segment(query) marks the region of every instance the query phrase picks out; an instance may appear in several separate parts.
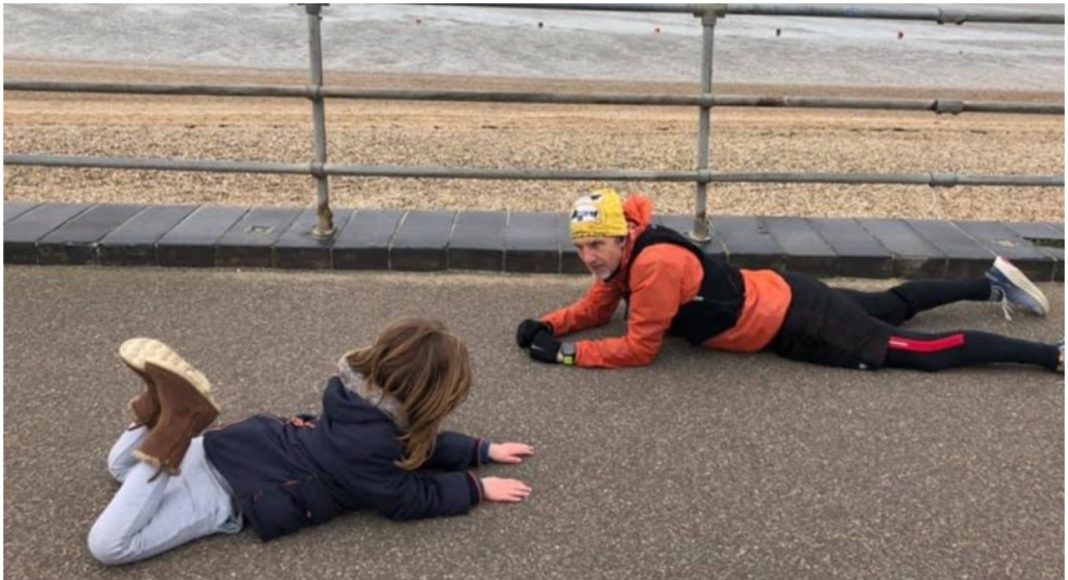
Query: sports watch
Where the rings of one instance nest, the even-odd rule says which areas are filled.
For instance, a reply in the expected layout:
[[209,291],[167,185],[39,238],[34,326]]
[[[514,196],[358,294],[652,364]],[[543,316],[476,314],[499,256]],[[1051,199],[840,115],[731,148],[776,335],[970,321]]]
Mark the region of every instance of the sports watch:
[[558,357],[558,362],[565,365],[574,365],[576,362],[576,345],[572,342],[563,342],[560,347]]

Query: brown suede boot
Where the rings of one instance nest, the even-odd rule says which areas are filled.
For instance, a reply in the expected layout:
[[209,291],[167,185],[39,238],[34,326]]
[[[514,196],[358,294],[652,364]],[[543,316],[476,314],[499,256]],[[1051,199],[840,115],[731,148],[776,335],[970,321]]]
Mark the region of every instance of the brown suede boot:
[[150,428],[154,427],[160,415],[160,405],[156,387],[152,379],[145,371],[146,362],[155,361],[157,365],[172,369],[182,374],[189,372],[195,373],[197,380],[207,384],[207,379],[169,347],[160,341],[149,338],[133,338],[127,340],[120,346],[119,353],[124,363],[144,381],[146,388],[140,395],[130,400],[128,407],[134,418],[134,424],[131,429],[144,425]]
[[154,427],[159,417],[160,409],[159,401],[155,386],[151,379],[144,371],[145,356],[157,346],[163,344],[152,339],[142,338],[134,338],[126,341],[120,346],[119,354],[124,363],[141,378],[145,385],[145,390],[139,395],[129,401],[128,408],[134,419],[134,423],[130,428],[131,430],[141,426]]
[[134,455],[138,459],[172,475],[178,475],[181,463],[193,437],[197,436],[215,420],[219,413],[219,407],[210,395],[210,385],[205,378],[188,364],[175,366],[165,365],[164,361],[148,360],[144,364],[144,370],[155,385],[160,404],[160,414],[156,424]]

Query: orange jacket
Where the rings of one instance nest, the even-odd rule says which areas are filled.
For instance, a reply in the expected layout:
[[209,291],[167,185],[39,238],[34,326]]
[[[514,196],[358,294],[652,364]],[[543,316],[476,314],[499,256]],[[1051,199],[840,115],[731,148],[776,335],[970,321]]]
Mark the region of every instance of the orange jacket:
[[[645,249],[634,262],[629,277],[626,269],[635,240],[647,229],[652,217],[652,204],[647,198],[632,195],[624,203],[624,215],[633,225],[624,248],[620,269],[610,280],[595,280],[585,295],[575,304],[546,315],[541,319],[550,324],[556,337],[608,323],[626,292],[625,283],[630,282],[630,306],[626,336],[619,338],[578,341],[576,345],[576,364],[583,367],[610,368],[649,365],[659,352],[672,320],[681,306],[697,297],[703,277],[703,269],[698,259],[684,248],[671,244],[656,244]],[[781,327],[791,299],[791,289],[779,274],[770,270],[741,270],[745,286],[745,301],[738,320],[733,327],[702,344],[709,349],[749,352],[761,350],[772,340]]]

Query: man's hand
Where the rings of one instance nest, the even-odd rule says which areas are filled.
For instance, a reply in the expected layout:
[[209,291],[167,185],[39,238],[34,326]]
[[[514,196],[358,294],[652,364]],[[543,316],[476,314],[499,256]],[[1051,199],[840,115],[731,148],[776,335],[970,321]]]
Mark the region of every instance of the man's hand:
[[521,481],[513,479],[506,479],[494,477],[481,478],[484,494],[484,500],[493,502],[516,503],[522,501],[528,497],[531,492],[531,488]]
[[558,354],[562,343],[553,338],[550,332],[543,330],[535,335],[530,345],[529,352],[530,357],[540,362],[553,363],[558,363]]
[[534,453],[534,448],[529,445],[520,443],[509,442],[505,443],[491,443],[489,449],[489,455],[491,460],[496,463],[511,464],[520,464],[525,457],[531,457]]
[[547,323],[537,320],[531,319],[527,319],[519,324],[517,331],[516,338],[518,346],[522,348],[529,348],[535,336],[540,332],[546,331],[552,336],[552,328]]

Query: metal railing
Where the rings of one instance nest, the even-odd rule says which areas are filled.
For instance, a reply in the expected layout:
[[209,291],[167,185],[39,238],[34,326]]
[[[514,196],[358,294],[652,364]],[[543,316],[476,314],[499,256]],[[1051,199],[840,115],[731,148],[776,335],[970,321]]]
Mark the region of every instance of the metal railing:
[[468,6],[489,6],[538,9],[560,9],[594,11],[623,11],[697,14],[708,9],[721,15],[733,14],[738,15],[788,16],[934,21],[940,24],[962,24],[966,22],[987,22],[1033,24],[1064,24],[1064,16],[1037,12],[1023,12],[992,9],[973,10],[957,6],[928,6],[916,5],[905,7],[850,5],[751,4],[576,4],[468,4]]
[[[931,111],[937,114],[982,113],[1004,113],[1064,115],[1063,103],[1034,104],[1030,103],[919,99],[739,96],[714,96],[712,83],[714,32],[717,20],[729,14],[828,17],[935,21],[939,23],[990,22],[1037,24],[1064,24],[1064,16],[1022,11],[974,10],[928,6],[903,7],[750,4],[591,4],[539,5],[495,5],[519,8],[692,13],[702,20],[701,94],[692,96],[656,94],[638,95],[411,90],[376,90],[324,87],[320,25],[322,5],[305,5],[309,29],[310,57],[310,84],[306,86],[182,85],[23,81],[5,81],[4,90],[162,95],[238,96],[308,98],[312,103],[315,157],[311,163],[284,163],[18,154],[4,154],[4,165],[23,165],[185,171],[304,174],[316,179],[318,223],[313,233],[328,237],[334,230],[330,207],[328,175],[389,177],[527,180],[614,180],[668,182],[693,182],[696,186],[694,220],[690,237],[698,241],[708,241],[707,190],[708,183],[815,183],[924,185],[944,187],[967,185],[1064,187],[1062,176],[1020,175],[982,175],[934,172],[897,174],[867,173],[718,173],[710,170],[711,108],[719,106]],[[662,106],[698,106],[697,169],[687,171],[497,169],[327,164],[324,98],[437,101]]]

